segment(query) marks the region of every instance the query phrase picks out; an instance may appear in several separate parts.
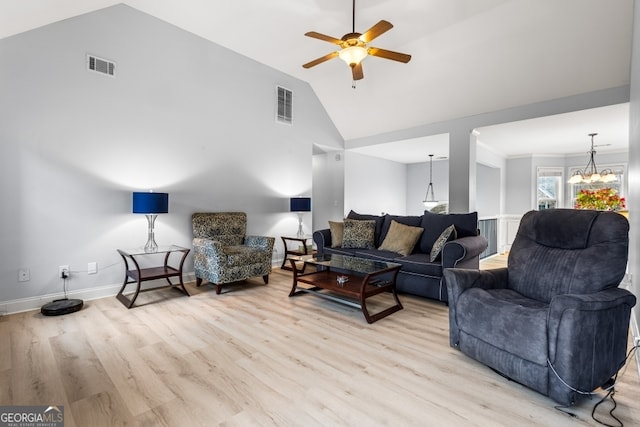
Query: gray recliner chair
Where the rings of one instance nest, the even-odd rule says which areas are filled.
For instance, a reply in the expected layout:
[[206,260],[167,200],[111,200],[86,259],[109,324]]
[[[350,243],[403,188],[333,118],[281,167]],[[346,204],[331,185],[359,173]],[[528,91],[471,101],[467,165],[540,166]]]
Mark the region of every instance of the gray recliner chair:
[[628,291],[618,287],[625,274],[628,255],[628,220],[618,213],[567,209],[530,211],[524,215],[509,254],[507,268],[480,271],[476,270],[449,269],[444,272],[449,297],[450,345],[513,380],[550,397],[562,405],[572,405],[609,381],[623,365],[626,357],[630,312],[637,299]]

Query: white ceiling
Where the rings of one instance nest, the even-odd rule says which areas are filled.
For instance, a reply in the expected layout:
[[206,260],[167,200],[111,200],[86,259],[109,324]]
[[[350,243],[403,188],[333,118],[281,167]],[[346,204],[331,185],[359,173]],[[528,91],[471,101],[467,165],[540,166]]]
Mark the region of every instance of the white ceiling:
[[[413,55],[408,65],[371,56],[363,61],[364,77],[352,90],[350,69],[340,59],[334,59],[310,69],[302,69],[302,64],[336,50],[335,45],[303,36],[312,30],[338,38],[351,31],[351,2],[347,0],[247,0],[221,1],[193,0],[130,0],[121,2],[112,0],[0,0],[0,39],[63,19],[119,3],[123,3],[310,83],[345,140],[357,138],[624,85],[629,83],[633,0],[360,0],[356,2],[356,31],[363,32],[383,18],[395,26],[370,45]],[[628,140],[628,125],[624,127],[628,106],[585,112],[480,129],[480,142],[506,155],[519,155],[531,152],[551,154],[558,150],[564,153],[588,151],[588,132],[600,132],[597,143],[610,144],[616,149]],[[412,149],[407,156],[415,162],[416,156],[427,158],[430,144],[442,142],[442,136],[396,143],[392,152],[399,153],[404,145]]]

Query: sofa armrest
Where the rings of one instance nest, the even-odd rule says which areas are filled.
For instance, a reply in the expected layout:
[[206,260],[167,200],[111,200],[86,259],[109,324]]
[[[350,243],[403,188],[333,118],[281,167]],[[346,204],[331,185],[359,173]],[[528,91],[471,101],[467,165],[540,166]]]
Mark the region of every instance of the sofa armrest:
[[248,246],[256,247],[261,248],[270,252],[271,254],[273,251],[273,247],[275,242],[275,238],[271,237],[263,236],[257,236],[247,235],[244,239],[244,244]]
[[484,236],[478,235],[464,237],[447,242],[443,247],[441,260],[443,268],[452,268],[460,265],[466,268],[479,268],[479,255],[488,247],[488,242]]
[[476,287],[484,289],[502,288],[506,288],[508,283],[508,268],[501,268],[488,270],[484,270],[453,268],[443,270],[443,275],[447,289],[448,295],[450,332],[450,345],[457,348],[459,340],[459,329],[456,318],[457,312],[457,303],[461,294],[467,290]]
[[548,322],[548,362],[556,374],[551,377],[549,395],[558,395],[563,400],[569,400],[572,392],[565,383],[576,389],[589,392],[600,386],[615,374],[623,365],[625,360],[628,340],[628,331],[631,309],[636,303],[635,296],[623,288],[609,288],[596,293],[580,295],[560,295],[553,298],[550,304]]
[[316,245],[317,255],[321,258],[324,254],[324,247],[331,247],[332,242],[331,241],[331,234],[330,229],[326,229],[318,230],[313,233],[313,240]]

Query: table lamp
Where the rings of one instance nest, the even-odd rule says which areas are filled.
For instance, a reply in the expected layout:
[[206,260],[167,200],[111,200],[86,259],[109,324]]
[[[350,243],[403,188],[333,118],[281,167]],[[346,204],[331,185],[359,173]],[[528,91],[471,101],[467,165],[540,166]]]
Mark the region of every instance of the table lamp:
[[296,237],[303,238],[304,235],[302,225],[302,216],[303,212],[311,212],[311,198],[305,197],[295,197],[290,199],[290,211],[298,214],[299,225]]
[[139,214],[145,214],[148,222],[148,239],[144,247],[144,251],[148,253],[157,252],[158,248],[154,238],[154,225],[157,215],[157,214],[168,213],[168,193],[140,192],[133,192],[132,197],[132,213]]

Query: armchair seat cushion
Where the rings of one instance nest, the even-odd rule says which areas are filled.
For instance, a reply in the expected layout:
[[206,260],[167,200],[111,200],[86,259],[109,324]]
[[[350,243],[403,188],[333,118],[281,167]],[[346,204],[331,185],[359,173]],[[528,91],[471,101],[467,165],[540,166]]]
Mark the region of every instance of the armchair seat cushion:
[[540,365],[546,365],[547,353],[539,350],[546,347],[547,339],[547,319],[549,306],[545,303],[525,297],[510,289],[490,289],[472,288],[460,295],[457,307],[458,319],[458,325],[469,335],[481,338],[501,350]]
[[249,265],[254,263],[263,261],[265,253],[269,254],[267,250],[257,247],[238,245],[240,246],[228,246],[224,247],[224,253],[226,256],[226,264],[231,267],[236,266]]

